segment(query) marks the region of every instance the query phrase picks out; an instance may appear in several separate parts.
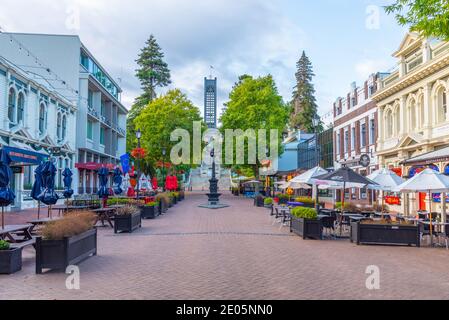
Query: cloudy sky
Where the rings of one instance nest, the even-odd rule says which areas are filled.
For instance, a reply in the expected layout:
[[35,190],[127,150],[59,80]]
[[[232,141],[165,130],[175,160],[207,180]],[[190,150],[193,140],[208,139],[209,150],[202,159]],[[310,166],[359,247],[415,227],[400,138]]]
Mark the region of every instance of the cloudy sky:
[[2,0],[0,15],[0,28],[9,32],[79,34],[83,42],[109,72],[116,78],[120,78],[123,90],[122,101],[128,108],[140,92],[139,83],[134,75],[136,67],[135,61],[140,49],[150,34],[154,34],[165,53],[172,74],[173,86],[179,88],[202,110],[203,106],[203,78],[210,74],[210,65],[214,66],[213,75],[219,78],[219,105],[226,101],[230,90],[239,75],[246,73],[254,76],[272,74],[284,99],[289,100],[294,82],[295,64],[304,49],[313,62],[316,75],[314,79],[321,116],[328,114],[336,97],[346,95],[353,80],[361,83],[372,72],[389,70],[396,62],[390,55],[398,47],[406,30],[397,26],[393,17],[384,15],[382,6],[394,0],[157,0],[63,0]]

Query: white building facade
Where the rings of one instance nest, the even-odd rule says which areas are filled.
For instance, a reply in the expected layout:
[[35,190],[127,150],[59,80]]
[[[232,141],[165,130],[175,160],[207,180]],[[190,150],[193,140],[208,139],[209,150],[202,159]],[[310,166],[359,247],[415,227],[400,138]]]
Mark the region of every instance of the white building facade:
[[[120,156],[126,152],[126,122],[127,110],[120,101],[122,91],[119,85],[83,44],[78,36],[64,35],[31,34],[13,33],[0,33],[0,55],[8,61],[24,70],[33,80],[51,89],[75,106],[73,125],[67,125],[66,133],[70,140],[73,153],[70,164],[74,174],[73,188],[76,194],[91,193],[97,192],[98,187],[98,179],[97,172],[103,165],[112,169],[120,163]],[[49,108],[45,113],[49,123],[57,125],[59,117],[57,112]],[[61,129],[63,119],[61,114]]]
[[76,132],[76,106],[62,97],[55,91],[51,91],[40,83],[31,79],[29,74],[0,57],[0,120],[0,146],[8,152],[13,161],[12,165],[14,176],[11,182],[11,186],[16,196],[12,209],[17,210],[36,206],[30,195],[31,188],[34,181],[34,169],[42,162],[47,160],[49,156],[55,154],[57,171],[56,180],[56,189],[61,190],[63,185],[61,172],[67,167],[73,169],[76,157],[75,136],[70,132]]

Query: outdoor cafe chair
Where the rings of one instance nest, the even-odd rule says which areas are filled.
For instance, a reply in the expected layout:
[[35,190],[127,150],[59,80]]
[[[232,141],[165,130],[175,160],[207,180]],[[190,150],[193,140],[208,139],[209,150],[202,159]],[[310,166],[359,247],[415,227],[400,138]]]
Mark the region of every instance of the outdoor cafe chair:
[[321,218],[321,222],[322,224],[323,230],[328,231],[326,232],[329,237],[333,237],[334,236],[335,228],[336,217],[330,216],[325,216]]
[[[429,236],[429,238],[431,234],[430,229],[431,231],[430,224],[422,223],[420,223],[419,226],[420,233],[420,237],[421,241],[423,240],[425,236]],[[434,225],[432,225],[432,235],[436,236],[437,234],[436,226]]]

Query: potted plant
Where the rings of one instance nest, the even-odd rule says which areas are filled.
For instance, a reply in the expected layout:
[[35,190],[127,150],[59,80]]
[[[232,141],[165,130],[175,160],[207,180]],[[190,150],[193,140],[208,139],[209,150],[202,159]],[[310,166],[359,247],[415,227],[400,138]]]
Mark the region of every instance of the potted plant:
[[317,213],[315,209],[302,207],[297,207],[291,210],[291,216],[290,231],[300,236],[304,239],[313,239],[322,240],[322,226],[321,222],[317,217]]
[[45,224],[36,240],[36,273],[41,274],[43,269],[56,269],[65,271],[67,266],[77,264],[92,256],[97,255],[97,230],[94,226],[97,220],[97,216],[90,212],[73,212],[64,216],[63,218],[50,223]]
[[154,219],[158,216],[160,215],[160,207],[158,202],[150,202],[146,204],[141,208],[141,218],[144,219]]
[[131,233],[135,230],[141,227],[141,212],[139,208],[135,206],[128,205],[124,207],[117,209],[116,214],[114,218],[114,233],[123,232]]
[[179,197],[180,201],[186,200],[185,199],[185,191],[180,191],[179,193]]
[[273,205],[273,200],[274,202],[273,198],[265,198],[264,201],[264,207],[270,209],[271,209],[271,208]]
[[4,240],[0,240],[0,274],[12,274],[22,269],[22,248],[11,248],[10,243]]
[[160,212],[161,214],[166,213],[169,207],[170,203],[170,199],[167,193],[160,193],[156,195],[156,201],[158,201],[160,205]]
[[367,220],[365,221],[351,223],[351,234],[350,236],[351,242],[358,244],[356,245],[367,244],[392,245],[400,245],[420,247],[420,233],[419,226],[404,222],[398,223],[386,220],[374,221]]

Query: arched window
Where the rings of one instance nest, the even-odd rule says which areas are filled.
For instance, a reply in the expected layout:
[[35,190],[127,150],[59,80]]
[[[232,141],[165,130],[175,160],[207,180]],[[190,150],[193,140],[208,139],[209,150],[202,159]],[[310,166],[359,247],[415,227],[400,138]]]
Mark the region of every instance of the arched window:
[[18,96],[17,107],[17,123],[19,123],[23,121],[24,114],[25,100],[25,95],[22,93],[24,92],[20,92]]
[[46,127],[46,107],[44,103],[41,103],[39,109],[39,130],[40,134],[44,134]]
[[58,139],[61,139],[61,134],[62,136],[61,132],[62,124],[61,113],[58,113],[57,116],[57,135]]
[[67,124],[67,118],[65,114],[62,119],[62,139],[64,140],[66,138]]
[[409,109],[409,124],[410,132],[412,132],[416,131],[417,127],[416,105],[416,101],[414,99],[410,102]]
[[400,133],[401,129],[401,123],[400,125],[401,119],[401,114],[399,106],[398,108],[397,106],[396,111],[394,117],[394,134],[397,135]]
[[441,86],[437,92],[436,100],[437,106],[437,114],[436,112],[437,120],[437,125],[446,121],[447,107],[447,99],[446,90],[442,87]]
[[392,110],[388,110],[385,115],[385,137],[387,138],[391,138],[393,135],[393,115]]
[[424,98],[422,95],[420,99],[419,97],[418,108],[419,119],[418,124],[418,128],[423,128],[424,126],[425,121],[424,106]]
[[15,121],[15,116],[16,98],[16,91],[12,88],[11,87],[9,91],[8,102],[8,117],[9,121],[14,123]]

